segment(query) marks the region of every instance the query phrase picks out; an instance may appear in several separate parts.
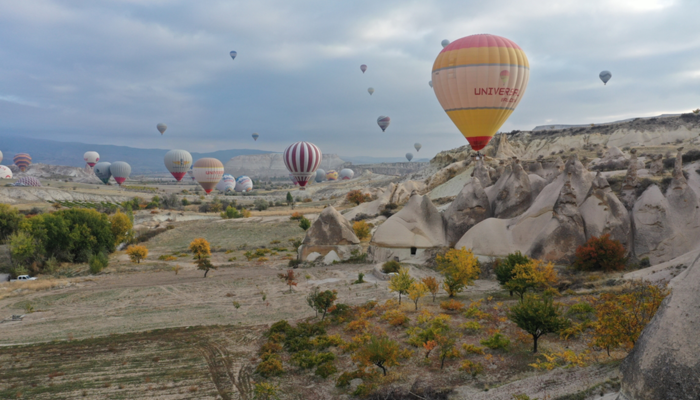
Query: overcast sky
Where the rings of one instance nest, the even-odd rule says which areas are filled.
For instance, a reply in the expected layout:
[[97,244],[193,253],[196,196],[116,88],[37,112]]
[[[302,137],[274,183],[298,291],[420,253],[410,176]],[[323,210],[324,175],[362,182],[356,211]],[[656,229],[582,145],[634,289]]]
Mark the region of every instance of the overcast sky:
[[[566,123],[597,123],[632,117],[684,112],[700,106],[700,0],[491,0],[409,1],[249,0],[245,1],[141,0],[0,0],[0,133],[58,140],[152,148],[181,148],[197,151],[242,148],[282,151],[287,144],[299,140],[312,141],[325,152],[349,156],[403,156],[418,141],[424,145],[417,159],[467,143],[439,105],[428,84],[434,59],[441,49],[440,41],[483,32],[513,39],[526,52],[531,66],[530,81],[521,104],[501,130],[531,130],[535,125]],[[375,122],[379,115],[391,116],[391,126],[383,134]],[[598,78],[599,71],[609,69],[613,76],[606,87]],[[170,126],[163,137],[156,131],[158,121]],[[249,136],[255,131],[261,135],[257,143]],[[228,56],[231,50],[239,52],[235,61]],[[363,63],[369,66],[364,75],[358,67]],[[371,85],[376,91],[372,97],[366,91]]]

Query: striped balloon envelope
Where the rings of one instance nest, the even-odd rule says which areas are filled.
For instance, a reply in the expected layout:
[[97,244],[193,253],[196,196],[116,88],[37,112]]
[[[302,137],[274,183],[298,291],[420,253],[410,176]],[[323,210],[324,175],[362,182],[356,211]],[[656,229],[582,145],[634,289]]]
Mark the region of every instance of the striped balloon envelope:
[[94,167],[97,161],[98,163],[100,158],[98,153],[94,151],[89,151],[85,153],[84,154],[84,160],[90,167]]
[[253,183],[251,179],[247,176],[241,176],[236,179],[235,188],[236,192],[248,192],[252,190],[253,188]]
[[380,116],[379,118],[378,116],[377,122],[379,126],[382,130],[384,132],[389,125],[391,120],[390,117],[386,116]]
[[208,195],[213,189],[214,189],[221,179],[224,173],[224,166],[218,159],[212,158],[203,158],[196,161],[193,167],[193,174],[195,179]]
[[20,169],[20,171],[24,172],[31,163],[32,159],[30,155],[26,153],[21,153],[16,155],[15,155],[13,160],[15,165]]
[[290,173],[289,176],[290,179],[295,186],[298,186],[299,185],[294,175]]
[[287,168],[298,184],[303,188],[315,174],[322,160],[322,153],[318,147],[311,143],[301,141],[293,144],[286,148],[283,154],[283,159]]
[[41,187],[42,185],[38,179],[34,177],[30,176],[25,176],[18,178],[16,182],[12,185],[15,186],[26,186],[37,187]]
[[347,168],[340,170],[339,176],[340,180],[349,180],[353,178],[354,176],[354,171],[348,168]]
[[465,37],[451,42],[439,53],[433,65],[432,76],[433,87],[438,101],[474,150],[478,151],[485,147],[521,101],[529,79],[529,63],[525,54],[519,46],[508,39],[494,35],[480,34]]
[[0,179],[11,179],[13,178],[13,174],[10,168],[6,166],[2,165],[0,165]]

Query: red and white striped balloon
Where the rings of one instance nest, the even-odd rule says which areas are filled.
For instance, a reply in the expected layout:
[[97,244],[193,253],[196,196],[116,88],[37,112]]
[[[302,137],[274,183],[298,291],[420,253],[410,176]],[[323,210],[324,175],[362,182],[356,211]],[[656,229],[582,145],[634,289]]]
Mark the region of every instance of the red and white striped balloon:
[[283,156],[284,161],[287,168],[294,177],[297,183],[302,187],[306,186],[309,180],[313,177],[322,160],[322,154],[318,147],[311,143],[310,142],[297,142],[291,145],[284,151]]

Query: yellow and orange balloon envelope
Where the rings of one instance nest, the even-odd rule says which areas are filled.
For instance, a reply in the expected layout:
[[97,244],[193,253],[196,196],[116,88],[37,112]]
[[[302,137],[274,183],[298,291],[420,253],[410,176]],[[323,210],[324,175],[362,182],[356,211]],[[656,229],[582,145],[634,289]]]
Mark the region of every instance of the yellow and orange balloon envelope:
[[432,72],[433,87],[438,100],[448,115],[476,152],[483,149],[516,108],[522,98],[529,79],[529,65],[526,55],[518,45],[506,38],[487,34],[479,34],[465,37],[452,42],[441,51],[435,61]]

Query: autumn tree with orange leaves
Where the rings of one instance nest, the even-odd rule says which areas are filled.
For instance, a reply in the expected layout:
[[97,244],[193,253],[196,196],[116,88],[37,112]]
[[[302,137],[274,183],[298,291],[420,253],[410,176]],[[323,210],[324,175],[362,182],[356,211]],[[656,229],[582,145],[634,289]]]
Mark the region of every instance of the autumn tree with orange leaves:
[[589,271],[606,271],[604,272],[618,271],[624,269],[626,264],[626,251],[623,245],[619,241],[611,239],[609,233],[598,237],[591,237],[587,242],[576,249],[576,257],[574,263],[574,267],[580,270]]
[[297,285],[296,278],[296,277],[293,270],[289,269],[284,273],[279,273],[278,276],[281,279],[285,281],[285,283],[289,286],[290,294],[292,291],[292,287]]

